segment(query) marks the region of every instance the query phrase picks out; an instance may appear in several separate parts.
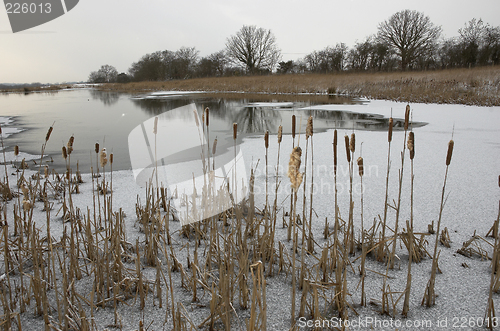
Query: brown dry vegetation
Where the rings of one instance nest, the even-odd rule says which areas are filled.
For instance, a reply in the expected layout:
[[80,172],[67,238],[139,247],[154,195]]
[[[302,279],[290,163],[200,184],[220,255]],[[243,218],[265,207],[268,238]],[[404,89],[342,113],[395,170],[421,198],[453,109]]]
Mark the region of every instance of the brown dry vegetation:
[[[305,176],[308,156],[313,166],[313,117],[308,119],[304,151],[297,144],[290,156],[288,176],[295,191],[281,206],[277,205],[278,180],[267,189],[268,177],[266,172],[266,197],[273,189],[277,197],[260,211],[255,204],[253,171],[249,182],[250,192],[246,202],[200,222],[182,226],[175,218],[163,187],[150,185],[143,201],[137,196],[135,221],[126,221],[121,207],[114,204],[113,155],[95,145],[96,170],[91,175],[93,203],[82,210],[72,203],[84,184],[79,170],[73,173],[71,159],[74,137],[61,149],[68,169],[65,174],[58,174],[47,167],[29,175],[22,167],[14,173],[5,166],[6,181],[0,181],[0,288],[0,303],[3,308],[0,324],[5,330],[24,329],[43,324],[46,330],[102,330],[104,326],[96,317],[106,313],[106,329],[128,329],[139,326],[139,330],[151,329],[148,324],[152,319],[158,329],[185,330],[258,330],[275,329],[267,325],[269,313],[286,306],[291,313],[280,317],[291,330],[298,330],[297,318],[304,317],[322,321],[338,316],[345,320],[357,314],[356,308],[368,305],[365,289],[365,279],[374,281],[373,273],[384,278],[380,297],[369,301],[373,311],[395,318],[417,308],[409,302],[410,292],[420,297],[411,284],[411,265],[432,256],[426,249],[429,234],[413,233],[413,213],[405,228],[398,228],[407,134],[413,192],[414,134],[409,132],[410,107],[407,105],[397,204],[387,203],[387,188],[384,217],[365,227],[361,215],[361,234],[354,230],[353,178],[363,178],[363,160],[359,158],[357,175],[354,163],[356,152],[355,133],[345,137],[345,153],[349,166],[350,200],[348,212],[337,205],[337,163],[345,164],[342,142],[334,130],[333,151],[335,195],[333,218],[325,220],[324,232],[313,231],[312,194],[307,212],[305,192],[302,203],[297,199],[309,184],[313,193],[314,177]],[[486,321],[494,321],[493,294],[500,292],[500,259],[499,215],[490,232],[494,238],[491,277]],[[438,271],[438,236],[447,237],[439,231],[445,193],[446,173],[442,192],[440,214],[435,235],[432,271],[421,305],[435,306],[435,278]],[[389,269],[393,270],[398,240],[402,251],[413,257],[409,260],[406,287],[401,291],[391,288]],[[471,239],[462,251],[489,260],[487,251],[478,251]],[[284,296],[277,301],[271,295],[275,286],[291,289],[291,302]],[[353,264],[361,257],[359,272],[361,287],[351,293],[347,282],[359,279]],[[365,268],[365,261],[386,263],[385,275]],[[396,210],[396,225],[393,231],[385,222],[388,208]],[[138,308],[142,317],[132,326],[127,316]],[[59,239],[51,229],[63,222],[65,230]],[[133,236],[126,235],[126,222],[132,222],[137,230]],[[450,140],[446,161],[446,170],[451,163],[453,144]],[[209,132],[208,108],[204,115],[203,132]],[[45,228],[34,218],[39,213],[46,216]],[[42,157],[52,131],[50,126],[42,146]],[[13,204],[13,218],[7,218],[7,203]],[[392,139],[392,120],[388,134],[389,152]],[[286,215],[279,215],[276,210],[289,206]],[[269,139],[267,134],[264,142],[266,158]],[[210,156],[204,164],[209,166],[203,171],[210,172]],[[359,305],[354,303],[354,294],[362,299]],[[162,315],[151,315],[154,306]],[[488,241],[475,235],[474,240]],[[388,152],[388,169],[392,159]],[[304,173],[299,170],[303,161]],[[267,288],[268,281],[275,284]],[[413,193],[410,203],[413,209]]]
[[373,99],[383,99],[415,103],[452,103],[485,106],[500,106],[500,66],[491,66],[468,69],[457,69],[417,72],[360,73],[318,74],[302,74],[207,78],[203,78],[157,82],[142,82],[122,84],[105,84],[101,89],[131,93],[164,90],[195,91],[230,92],[285,94],[314,93],[325,94],[334,93],[358,97],[365,97]]

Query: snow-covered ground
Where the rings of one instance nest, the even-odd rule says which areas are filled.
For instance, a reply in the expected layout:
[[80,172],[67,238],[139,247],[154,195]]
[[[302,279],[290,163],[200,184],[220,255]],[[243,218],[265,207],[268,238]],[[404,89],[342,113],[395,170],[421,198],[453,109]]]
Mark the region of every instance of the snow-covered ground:
[[[412,288],[408,318],[401,317],[402,298],[396,306],[398,314],[394,317],[380,315],[378,305],[360,306],[359,272],[355,273],[348,269],[349,300],[357,313],[349,309],[349,318],[353,322],[351,330],[410,330],[414,329],[445,330],[459,328],[473,331],[485,315],[491,274],[490,261],[477,258],[467,258],[455,252],[474,234],[485,237],[497,216],[500,193],[498,178],[500,171],[500,128],[500,107],[486,108],[455,105],[413,104],[412,119],[430,123],[415,130],[414,189],[414,232],[427,233],[427,225],[438,220],[448,141],[453,138],[455,144],[446,187],[446,203],[442,218],[442,228],[447,227],[452,241],[451,248],[440,247],[439,267],[443,273],[436,276],[436,305],[428,309],[420,305],[430,273],[432,260],[427,258],[412,267]],[[310,187],[312,177],[310,171],[314,169],[313,232],[318,245],[317,252],[326,243],[322,236],[326,217],[332,230],[334,215],[333,165],[332,146],[333,130],[313,135],[314,151],[308,150],[306,187]],[[383,214],[387,160],[387,134],[383,132],[357,131],[355,158],[362,155],[366,172],[363,178],[363,219],[365,228],[371,226]],[[113,171],[113,205],[115,210],[122,208],[126,215],[126,230],[128,242],[135,243],[136,238],[144,239],[136,224],[136,208],[137,197],[144,202],[146,190],[136,185],[132,171]],[[286,330],[290,329],[291,276],[281,275],[267,278],[267,330]],[[171,329],[171,317],[164,326],[166,310],[154,305],[150,294],[144,311],[140,310],[136,301],[118,306],[124,330],[138,329],[141,318],[146,326],[151,323],[150,330]],[[257,207],[263,206],[265,199],[265,152],[263,138],[247,138],[241,145],[248,173],[255,165]],[[385,116],[404,117],[405,104],[385,101],[372,101],[357,105],[322,105],[313,108],[381,114]],[[292,136],[284,136],[280,148],[280,168],[278,180],[281,184],[278,202],[282,212],[289,209],[289,181],[286,175],[292,144]],[[353,132],[343,131],[339,133],[339,206],[342,217],[347,219],[349,198],[349,176],[342,136]],[[368,300],[381,300],[383,277],[379,274],[385,272],[385,265],[370,257],[367,261],[366,296]],[[392,143],[389,200],[397,200],[398,172],[401,167],[400,153],[403,149],[404,132],[395,130]],[[187,308],[187,313],[197,325],[209,315],[210,303],[208,294],[197,303],[190,303],[190,294],[178,286],[175,297]],[[398,243],[398,261],[394,270],[390,270],[388,284],[393,291],[400,292],[406,287],[407,253]],[[400,218],[400,226],[410,218],[410,160],[406,153],[403,177],[402,207]],[[269,150],[268,169],[269,200],[274,202],[275,173],[278,150],[276,133],[271,133]],[[84,212],[93,205],[92,182],[89,174],[84,174],[79,194],[74,195],[74,203]],[[361,226],[361,183],[356,169],[354,173],[354,223],[358,233]],[[112,324],[113,308],[97,309],[95,318],[100,331]],[[66,225],[55,212],[61,207],[61,201],[55,201],[51,232],[58,241]],[[22,314],[23,329],[43,329],[43,318],[34,318],[32,312]],[[246,329],[245,323],[250,311],[237,310],[239,317],[233,316],[233,329]],[[177,252],[179,261],[185,264],[187,255],[183,239],[176,235],[174,248]],[[34,218],[40,230],[45,231],[46,217],[41,204],[35,206]],[[88,296],[91,290],[91,275],[78,282],[83,294]],[[290,247],[286,240],[286,230],[278,226],[276,242],[281,241]],[[5,204],[8,223],[12,222],[14,200]],[[9,182],[13,188],[18,174],[8,165]],[[300,143],[302,150],[302,170],[304,165],[306,139],[302,132]],[[394,227],[395,212],[389,210],[388,225]],[[432,253],[435,236],[428,236],[428,251]],[[492,247],[484,241],[482,246],[491,257]],[[297,320],[298,329],[306,329],[306,320]],[[144,270],[153,281],[154,271]],[[311,264],[318,263],[308,255],[307,262]],[[300,293],[298,291],[296,307],[300,307]],[[360,263],[359,258],[353,265],[356,271]],[[258,103],[260,107],[280,105]],[[299,192],[299,205],[302,206],[302,192]],[[333,318],[336,314],[326,312],[326,316]],[[175,283],[180,284],[180,277],[177,273]],[[310,161],[314,152],[314,165]],[[498,303],[498,293],[493,297]]]

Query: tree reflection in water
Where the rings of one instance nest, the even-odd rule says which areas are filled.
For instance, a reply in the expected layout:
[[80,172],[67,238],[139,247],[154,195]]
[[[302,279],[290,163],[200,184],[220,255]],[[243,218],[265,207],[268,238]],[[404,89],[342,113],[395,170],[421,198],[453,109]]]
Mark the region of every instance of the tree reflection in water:
[[89,91],[92,98],[92,99],[101,101],[104,105],[109,106],[113,105],[114,104],[119,100],[120,94],[121,93],[115,92],[102,91],[91,89]]
[[262,133],[262,134],[266,131],[273,133],[277,132],[277,128],[281,121],[282,120],[280,111],[266,107],[251,107],[243,107],[234,114],[233,122],[238,123],[238,128],[240,132],[249,134]]

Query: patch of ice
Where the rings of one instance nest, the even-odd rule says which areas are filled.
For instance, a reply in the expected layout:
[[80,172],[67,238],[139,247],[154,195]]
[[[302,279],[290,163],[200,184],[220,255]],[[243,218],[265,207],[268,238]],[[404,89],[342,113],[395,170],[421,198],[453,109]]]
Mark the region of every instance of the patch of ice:
[[248,106],[251,107],[293,107],[293,102],[258,102],[254,103],[249,103]]
[[13,120],[9,117],[0,116],[0,125],[7,125],[13,122]]
[[[22,152],[21,151],[17,157],[16,157],[13,150],[5,153],[5,161],[8,162],[19,161],[19,162],[25,159],[25,161],[35,160],[39,160],[41,156],[42,155],[34,155]],[[3,155],[0,155],[0,162],[2,162],[2,164],[4,160]]]
[[2,133],[1,135],[3,139],[7,138],[13,134],[19,133],[25,130],[23,129],[22,129],[11,127],[2,127]]

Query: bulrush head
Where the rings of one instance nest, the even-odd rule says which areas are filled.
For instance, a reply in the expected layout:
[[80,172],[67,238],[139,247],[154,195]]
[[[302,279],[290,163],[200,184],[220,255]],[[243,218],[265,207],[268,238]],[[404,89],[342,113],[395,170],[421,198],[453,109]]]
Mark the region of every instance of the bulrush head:
[[296,116],[294,115],[292,115],[292,138],[295,138],[296,132]]
[[361,178],[364,174],[364,170],[363,159],[362,157],[358,157],[357,162],[359,171],[359,175]]
[[155,117],[153,130],[153,134],[157,134],[158,122],[158,117]]
[[102,148],[101,152],[100,153],[100,159],[99,157],[101,167],[105,167],[108,161],[107,157],[106,148]]
[[448,148],[446,160],[446,164],[448,167],[451,162],[452,154],[453,153],[454,141],[452,140],[450,140],[448,146]]
[[301,156],[302,152],[301,148],[297,146],[298,147],[295,147],[290,155],[290,158],[288,172],[288,176],[290,180],[292,188],[296,190],[298,189],[302,182],[302,173],[299,171],[301,163]]
[[67,144],[67,152],[69,156],[71,154],[73,150],[74,136],[71,136],[69,139],[69,140]]
[[349,136],[347,135],[345,135],[345,144],[346,152],[347,162],[350,163],[351,159],[350,155],[350,151]]
[[265,148],[268,149],[269,145],[269,132],[270,131],[266,130],[264,138],[265,144]]
[[67,159],[67,150],[65,146],[63,146],[62,149],[62,155],[64,159]]
[[19,149],[18,145],[15,145],[14,152],[15,156],[18,156],[19,154]]
[[47,142],[50,138],[51,134],[53,130],[53,126],[51,126],[48,130],[46,135],[45,142]]
[[409,124],[410,112],[410,108],[409,103],[406,107],[405,114],[405,118],[404,129],[405,131],[408,130]]
[[217,136],[214,140],[213,144],[212,155],[215,155],[216,154],[217,142]]
[[114,164],[113,163],[114,156],[113,158],[113,154],[112,152],[109,156],[109,160],[110,164]]
[[407,145],[408,149],[410,153],[410,159],[413,159],[415,154],[414,137],[414,132],[410,130]]
[[308,119],[306,130],[306,139],[313,135],[313,118],[311,115]]
[[205,109],[205,115],[206,113],[205,118],[206,125],[208,128],[209,124],[209,109],[207,106]]
[[351,136],[351,138],[349,146],[350,151],[353,153],[355,152],[355,133],[352,133]]
[[236,140],[237,138],[237,123],[233,123],[233,140]]
[[282,125],[280,125],[278,131],[278,144],[280,144],[282,140],[282,129],[283,129]]
[[393,119],[392,116],[389,120],[389,124],[388,137],[388,142],[391,142],[392,141],[393,125]]
[[99,152],[99,144],[97,141],[95,144],[95,153],[98,154]]

